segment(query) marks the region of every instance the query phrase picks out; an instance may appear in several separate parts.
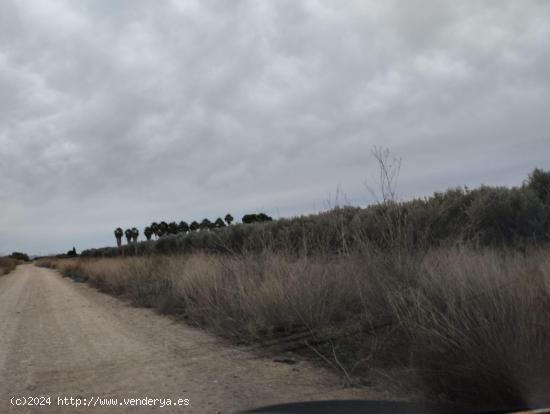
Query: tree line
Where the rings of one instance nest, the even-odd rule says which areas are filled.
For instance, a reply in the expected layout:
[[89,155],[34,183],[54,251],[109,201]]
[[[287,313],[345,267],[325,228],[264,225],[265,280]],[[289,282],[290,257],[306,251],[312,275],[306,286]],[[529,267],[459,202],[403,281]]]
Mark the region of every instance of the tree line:
[[[185,237],[163,237],[156,243],[136,243],[128,246],[87,249],[82,254],[89,257],[115,257],[122,254],[135,255],[160,254],[183,252],[234,253],[262,252],[267,249],[289,255],[339,254],[346,255],[359,251],[366,244],[384,250],[397,245],[402,249],[437,247],[458,243],[470,244],[475,247],[493,247],[504,246],[523,249],[533,246],[550,244],[550,172],[535,168],[519,187],[497,187],[483,186],[472,189],[464,187],[452,188],[442,192],[436,192],[431,196],[404,201],[384,201],[364,207],[337,207],[322,213],[279,219],[263,223],[227,226],[222,230],[189,232]],[[243,224],[250,220],[243,217]]]
[[[201,222],[193,221],[188,224],[185,220],[178,223],[174,221],[169,223],[165,221],[154,222],[144,228],[143,233],[148,242],[153,238],[158,239],[164,236],[168,235],[185,234],[200,231],[208,231],[213,229],[217,229],[232,225],[234,219],[231,214],[226,214],[224,218],[218,217],[214,222],[205,217]],[[128,244],[137,243],[140,233],[138,228],[134,227],[124,230],[118,226],[113,232],[119,248],[122,244],[122,238],[125,237]],[[257,214],[247,214],[242,217],[242,223],[247,224],[270,221],[274,220],[264,212]]]

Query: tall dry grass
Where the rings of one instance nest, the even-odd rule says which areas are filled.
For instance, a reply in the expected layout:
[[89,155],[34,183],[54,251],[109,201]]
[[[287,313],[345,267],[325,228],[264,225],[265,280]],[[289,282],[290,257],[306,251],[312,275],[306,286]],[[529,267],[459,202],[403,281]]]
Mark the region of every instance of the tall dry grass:
[[407,336],[409,343],[409,357],[408,366],[412,367],[432,394],[443,394],[450,399],[503,406],[526,405],[536,401],[548,400],[550,393],[550,257],[547,251],[534,251],[527,255],[504,251],[473,252],[466,250],[446,250],[429,254],[423,262],[414,285],[392,296],[391,300],[402,333]]
[[20,262],[16,259],[9,257],[0,257],[0,275],[3,275],[8,273],[14,270],[19,263]]
[[269,253],[234,256],[199,254],[188,255],[68,260],[49,263],[75,280],[88,282],[104,292],[129,298],[136,305],[156,308],[162,312],[180,315],[193,325],[203,326],[218,334],[268,349],[307,352],[339,370],[348,381],[355,383],[371,379],[378,372],[399,372],[401,377],[390,378],[394,383],[405,387],[411,379],[420,380],[421,390],[431,399],[440,398],[490,407],[530,403],[544,399],[550,387],[550,255],[547,250],[533,250],[524,254],[501,250],[475,251],[463,248],[447,248],[430,251],[421,255],[394,254],[372,251],[346,256],[295,257]]

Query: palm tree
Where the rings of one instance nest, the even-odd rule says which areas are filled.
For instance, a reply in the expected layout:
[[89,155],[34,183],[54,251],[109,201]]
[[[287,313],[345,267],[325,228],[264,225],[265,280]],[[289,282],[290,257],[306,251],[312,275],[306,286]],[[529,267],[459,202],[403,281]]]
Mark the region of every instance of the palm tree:
[[200,226],[198,222],[196,221],[194,221],[190,224],[189,229],[192,232],[194,232],[198,230]]
[[132,230],[130,229],[126,229],[124,233],[127,240],[127,244],[130,244],[132,239]]
[[153,229],[152,231],[151,227],[145,227],[144,230],[144,234],[147,240],[150,241],[153,234]]
[[132,234],[132,239],[134,243],[137,243],[138,238],[139,234],[139,230],[135,227],[134,226],[131,230]]
[[211,224],[212,224],[209,219],[206,218],[202,220],[199,226],[201,231],[207,230],[211,228]]
[[217,228],[221,228],[226,226],[225,222],[224,222],[220,217],[215,220],[214,225]]
[[168,225],[168,234],[177,234],[179,229],[178,226],[179,225],[175,222],[170,222]]
[[164,221],[162,221],[159,225],[159,237],[161,237],[167,234],[168,234],[168,224]]
[[184,221],[180,221],[179,226],[179,232],[186,233],[189,231],[189,225]]
[[225,221],[228,225],[232,225],[231,224],[234,220],[233,216],[231,214],[227,214],[225,217]]
[[158,236],[159,225],[155,222],[153,222],[150,227],[152,231],[155,236],[155,237],[159,237]]
[[117,246],[120,247],[122,243],[121,240],[124,233],[122,229],[119,227],[118,227],[114,230],[114,234],[117,241]]

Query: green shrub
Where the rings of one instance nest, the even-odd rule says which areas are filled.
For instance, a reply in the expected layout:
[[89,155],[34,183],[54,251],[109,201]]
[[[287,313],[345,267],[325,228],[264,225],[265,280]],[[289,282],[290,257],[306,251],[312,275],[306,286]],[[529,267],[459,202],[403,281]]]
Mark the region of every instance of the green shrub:
[[483,187],[473,190],[462,188],[450,189],[427,198],[401,202],[386,202],[361,208],[357,207],[340,207],[318,214],[247,224],[240,224],[182,234],[162,236],[159,240],[125,245],[119,248],[90,249],[82,252],[82,256],[101,257],[132,256],[136,255],[188,253],[198,251],[209,253],[242,254],[252,252],[273,251],[296,256],[327,254],[345,255],[361,250],[367,245],[372,248],[396,250],[398,254],[409,249],[422,249],[467,242],[480,247],[497,246],[525,247],[550,241],[550,200],[547,182],[550,173],[536,169],[530,176],[527,184],[519,188]]
[[550,202],[550,171],[546,171],[536,168],[529,176],[527,182],[527,187],[534,191],[537,196],[544,202]]
[[475,196],[473,201],[466,211],[467,218],[466,225],[468,239],[475,241],[482,245],[501,246],[522,246],[532,243],[548,241],[549,217],[550,209],[530,189],[522,188],[495,188],[483,187],[475,192]]

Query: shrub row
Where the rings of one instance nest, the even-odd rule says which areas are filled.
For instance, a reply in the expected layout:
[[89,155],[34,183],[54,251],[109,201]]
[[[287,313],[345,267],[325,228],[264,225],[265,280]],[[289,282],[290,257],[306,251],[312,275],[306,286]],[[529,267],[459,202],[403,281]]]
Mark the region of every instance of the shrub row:
[[235,253],[258,252],[267,250],[298,255],[348,253],[362,249],[366,243],[375,248],[400,248],[404,249],[434,247],[462,242],[487,247],[509,246],[521,248],[550,241],[550,198],[545,180],[550,176],[550,172],[535,170],[524,186],[511,188],[482,186],[476,189],[458,188],[435,194],[431,197],[403,202],[387,202],[362,208],[354,207],[342,207],[318,214],[260,223],[234,225],[223,228],[183,234],[165,236],[156,241],[149,241],[121,247],[84,250],[83,256],[106,257],[139,255],[157,253],[167,254],[200,251],[212,253]]

